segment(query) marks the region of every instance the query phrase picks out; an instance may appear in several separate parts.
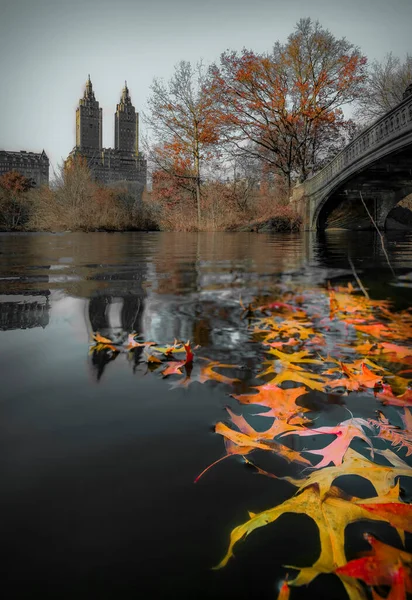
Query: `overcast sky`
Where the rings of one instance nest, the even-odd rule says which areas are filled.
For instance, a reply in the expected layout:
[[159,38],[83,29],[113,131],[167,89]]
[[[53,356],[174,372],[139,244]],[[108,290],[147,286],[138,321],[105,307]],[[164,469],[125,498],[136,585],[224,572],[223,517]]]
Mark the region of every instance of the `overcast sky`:
[[299,19],[307,16],[317,19],[337,37],[344,37],[360,47],[370,60],[382,59],[389,50],[401,57],[412,50],[412,0],[112,0],[0,0],[0,149],[38,151],[45,149],[54,169],[75,145],[75,111],[89,72],[97,99],[103,109],[103,146],[113,147],[113,115],[126,78],[133,102],[139,112],[144,110],[153,76],[169,78],[175,64],[182,59],[195,62],[202,57],[206,63],[216,60],[223,50],[246,47],[258,51],[270,50],[276,40],[285,41]]

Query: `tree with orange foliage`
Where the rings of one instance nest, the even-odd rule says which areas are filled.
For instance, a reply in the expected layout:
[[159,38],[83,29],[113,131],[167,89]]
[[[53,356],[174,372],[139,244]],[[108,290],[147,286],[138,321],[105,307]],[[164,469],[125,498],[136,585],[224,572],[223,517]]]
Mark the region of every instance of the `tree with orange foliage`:
[[0,177],[0,210],[1,218],[0,222],[3,227],[8,230],[19,229],[27,216],[28,212],[28,206],[26,200],[26,192],[33,187],[33,181],[16,171],[10,171]]
[[[308,18],[300,20],[285,44],[276,43],[271,53],[260,54],[244,49],[241,53],[228,51],[221,55],[220,63],[212,65],[209,97],[214,100],[215,109],[219,118],[221,133],[229,144],[240,150],[244,149],[272,165],[285,176],[290,187],[295,179],[304,180],[336,152],[345,140],[351,121],[345,118],[342,108],[360,96],[365,78],[366,59],[356,47],[344,38],[338,40],[318,23]],[[246,146],[245,141],[253,143]]]
[[[155,165],[155,171],[162,172],[175,180],[173,184],[186,189],[193,195],[196,203],[198,226],[201,220],[201,188],[203,167],[213,152],[218,141],[218,131],[212,99],[205,91],[206,75],[201,62],[193,67],[188,61],[182,61],[176,65],[174,74],[167,84],[156,78],[151,87],[151,95],[148,101],[149,108],[148,123],[152,131],[156,146],[151,157]],[[165,177],[155,173],[154,182],[154,193],[156,193],[156,185],[159,180],[164,184]]]

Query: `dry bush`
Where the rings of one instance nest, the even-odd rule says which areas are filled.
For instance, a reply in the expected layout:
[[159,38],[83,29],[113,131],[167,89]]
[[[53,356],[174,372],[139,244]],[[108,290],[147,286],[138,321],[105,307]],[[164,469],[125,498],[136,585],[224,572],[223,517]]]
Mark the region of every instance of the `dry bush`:
[[199,225],[195,197],[187,183],[162,172],[153,175],[153,192],[150,200],[153,213],[161,230],[178,231],[214,231],[235,230],[239,228],[262,226],[265,221],[270,222],[272,229],[297,231],[300,227],[301,220],[290,205],[285,181],[278,177],[273,177],[259,190],[247,177],[226,183],[213,181],[204,182],[201,189],[201,220]]
[[261,229],[262,225],[267,225],[267,227],[274,231],[300,231],[302,224],[302,217],[296,212],[292,206],[283,204],[278,202],[273,203],[272,199],[270,210],[266,203],[264,203],[264,209],[260,217],[255,221],[256,229],[257,230]]
[[93,180],[85,160],[77,156],[62,168],[52,188],[42,188],[32,191],[31,215],[28,224],[29,229],[53,231],[72,230],[92,231],[101,229],[114,231],[118,230],[155,228],[156,224],[152,221],[146,208],[140,205],[144,204],[127,189],[121,186],[108,187],[100,185]]

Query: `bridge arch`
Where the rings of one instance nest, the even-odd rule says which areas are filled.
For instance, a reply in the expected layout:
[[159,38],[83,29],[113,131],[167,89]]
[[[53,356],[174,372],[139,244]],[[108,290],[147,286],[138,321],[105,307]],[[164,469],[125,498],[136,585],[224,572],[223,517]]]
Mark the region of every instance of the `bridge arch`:
[[384,229],[387,215],[404,197],[412,193],[412,89],[408,88],[401,103],[380,118],[366,129],[345,148],[323,169],[295,189],[291,199],[296,205],[303,218],[305,229],[312,230],[335,226],[351,229],[368,229],[371,223],[361,199],[361,195],[379,227]]
[[367,167],[339,182],[319,199],[313,215],[312,227],[318,229],[334,228],[357,229],[367,229],[374,228],[370,214],[380,229],[385,229],[388,215],[403,199],[412,193],[412,145],[400,151],[389,153],[380,159],[370,163]]

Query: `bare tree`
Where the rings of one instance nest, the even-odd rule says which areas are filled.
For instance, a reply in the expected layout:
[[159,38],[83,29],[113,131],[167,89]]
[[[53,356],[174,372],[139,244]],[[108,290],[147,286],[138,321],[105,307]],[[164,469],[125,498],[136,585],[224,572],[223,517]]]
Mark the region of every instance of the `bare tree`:
[[412,82],[412,54],[407,54],[404,61],[390,53],[387,54],[382,62],[374,61],[370,66],[363,96],[359,100],[356,115],[359,120],[365,124],[372,122],[401,102],[404,93],[406,89]]
[[186,61],[182,61],[175,66],[174,74],[167,83],[155,78],[151,87],[151,94],[148,101],[149,111],[146,121],[153,135],[155,150],[150,157],[155,163],[159,169],[175,177],[178,182],[192,185],[195,193],[199,224],[201,217],[201,205],[200,201],[203,164],[207,161],[211,149],[217,140],[216,128],[210,100],[204,92],[206,73],[201,62],[194,66]]

